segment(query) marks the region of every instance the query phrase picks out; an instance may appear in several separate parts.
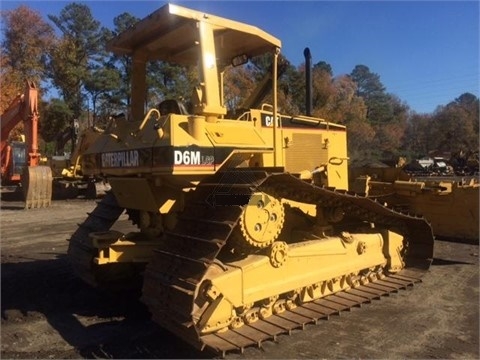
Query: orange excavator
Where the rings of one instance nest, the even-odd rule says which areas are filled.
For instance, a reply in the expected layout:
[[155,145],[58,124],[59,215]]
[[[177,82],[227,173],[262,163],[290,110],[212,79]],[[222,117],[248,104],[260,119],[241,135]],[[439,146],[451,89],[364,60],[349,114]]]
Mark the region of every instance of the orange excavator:
[[[1,131],[1,143],[0,147],[1,161],[1,176],[2,184],[21,184],[25,200],[25,209],[38,208],[50,206],[52,195],[52,175],[50,167],[40,165],[40,154],[38,151],[38,122],[39,118],[38,107],[38,90],[33,82],[27,80],[25,92],[17,96],[6,110],[0,117]],[[9,135],[13,128],[22,121],[24,125],[25,137],[25,142],[9,141]]]

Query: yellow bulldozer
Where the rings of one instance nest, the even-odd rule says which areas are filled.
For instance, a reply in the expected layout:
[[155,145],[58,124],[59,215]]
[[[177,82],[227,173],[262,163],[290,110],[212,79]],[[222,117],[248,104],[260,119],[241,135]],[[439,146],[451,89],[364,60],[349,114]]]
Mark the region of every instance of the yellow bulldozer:
[[[277,105],[277,81],[281,41],[257,27],[168,3],[110,41],[106,47],[115,54],[132,57],[131,115],[115,119],[83,155],[83,173],[108,178],[111,189],[69,239],[68,254],[76,274],[92,285],[108,288],[120,288],[138,284],[154,321],[196,347],[222,353],[255,345],[281,334],[419,282],[432,262],[434,241],[430,225],[422,218],[397,212],[363,196],[348,192],[346,127],[310,116],[282,114]],[[267,54],[271,57],[271,102],[247,109],[235,117],[228,117],[223,98],[223,74],[253,57]],[[187,66],[198,66],[199,82],[192,90],[191,110],[175,99],[168,99],[145,112],[146,64],[154,59]],[[125,210],[139,231],[125,234],[109,229]]]
[[479,236],[479,193],[480,185],[477,177],[454,177],[450,176],[416,177],[405,172],[403,167],[386,167],[365,166],[350,169],[350,189],[385,203],[400,211],[422,215],[431,223],[435,237],[460,241],[478,242]]
[[[84,174],[82,169],[83,165],[83,152],[91,146],[104,131],[100,128],[93,126],[85,129],[79,134],[77,141],[72,137],[73,147],[73,152],[68,158],[64,156],[52,157],[49,162],[53,175],[53,199],[64,199],[82,197],[89,199],[102,198],[110,188],[110,186],[104,177],[95,177]],[[68,128],[64,133],[69,131]]]

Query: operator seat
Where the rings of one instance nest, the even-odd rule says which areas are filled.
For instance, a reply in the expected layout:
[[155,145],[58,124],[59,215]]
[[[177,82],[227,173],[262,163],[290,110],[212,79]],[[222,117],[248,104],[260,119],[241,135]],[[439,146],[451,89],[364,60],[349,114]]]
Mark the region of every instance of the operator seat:
[[173,113],[174,114],[184,115],[188,115],[188,113],[185,108],[184,104],[177,100],[173,99],[167,99],[163,101],[157,106],[159,111],[162,116],[165,115]]

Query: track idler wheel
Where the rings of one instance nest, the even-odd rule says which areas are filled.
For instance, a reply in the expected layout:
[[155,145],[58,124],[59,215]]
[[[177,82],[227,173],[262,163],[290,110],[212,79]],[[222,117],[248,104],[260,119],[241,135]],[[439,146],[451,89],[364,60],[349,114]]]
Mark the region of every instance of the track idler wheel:
[[288,244],[282,241],[277,241],[279,242],[274,242],[270,250],[270,257],[269,257],[271,265],[276,268],[280,267],[287,261],[288,253]]
[[248,248],[253,248],[262,249],[270,246],[278,237],[283,227],[285,216],[284,206],[278,198],[264,192],[256,192],[251,197],[240,218],[238,226],[234,230],[232,236],[234,243],[243,249]]

